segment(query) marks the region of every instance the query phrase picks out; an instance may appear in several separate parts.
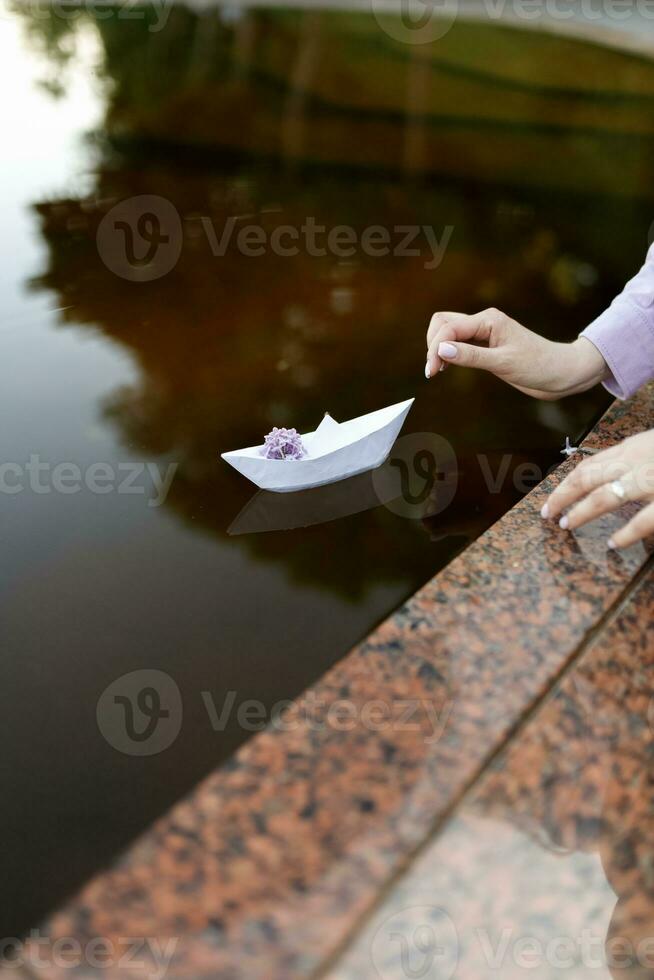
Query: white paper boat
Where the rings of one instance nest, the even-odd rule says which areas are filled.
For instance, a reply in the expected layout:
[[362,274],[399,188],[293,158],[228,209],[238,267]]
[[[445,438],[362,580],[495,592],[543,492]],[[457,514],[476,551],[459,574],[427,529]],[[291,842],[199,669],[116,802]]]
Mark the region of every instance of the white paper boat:
[[221,454],[222,458],[259,487],[273,492],[290,492],[324,485],[362,473],[381,465],[386,459],[413,403],[411,399],[339,424],[327,414],[316,430],[301,435],[307,455],[300,460],[285,460],[267,459],[261,455],[262,445]]

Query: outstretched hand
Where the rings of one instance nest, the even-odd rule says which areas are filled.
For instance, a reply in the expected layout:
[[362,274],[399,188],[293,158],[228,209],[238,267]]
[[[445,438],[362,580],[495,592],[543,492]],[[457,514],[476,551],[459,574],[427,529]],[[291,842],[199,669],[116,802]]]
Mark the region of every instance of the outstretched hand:
[[[603,356],[593,343],[582,337],[569,344],[550,341],[531,331],[495,308],[471,315],[453,312],[441,312],[433,314],[427,334],[427,358],[425,374],[429,380],[449,364],[486,370],[523,392],[537,398],[551,400],[588,389],[606,378],[609,370]],[[608,541],[610,547],[627,547],[654,533],[654,429],[630,437],[619,444],[584,460],[568,475],[551,495],[541,511],[544,518],[560,518],[560,527],[574,529],[631,501],[642,502],[645,506]]]
[[472,315],[452,312],[439,312],[432,316],[427,335],[427,358],[425,372],[427,378],[434,377],[446,364],[487,370],[524,393],[537,398],[551,400],[591,388],[607,375],[607,366],[600,352],[590,341],[580,338],[570,344],[552,342],[531,331],[496,309],[488,309]]

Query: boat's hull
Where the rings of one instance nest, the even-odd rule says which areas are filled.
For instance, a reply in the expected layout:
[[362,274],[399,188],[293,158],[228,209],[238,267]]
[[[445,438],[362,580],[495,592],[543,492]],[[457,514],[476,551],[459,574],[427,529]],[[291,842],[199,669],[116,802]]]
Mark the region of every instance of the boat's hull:
[[380,427],[351,443],[319,457],[285,461],[266,459],[248,450],[222,454],[224,459],[261,489],[281,493],[311,489],[372,470],[384,463],[401,429],[412,403],[413,399],[394,407],[398,410]]

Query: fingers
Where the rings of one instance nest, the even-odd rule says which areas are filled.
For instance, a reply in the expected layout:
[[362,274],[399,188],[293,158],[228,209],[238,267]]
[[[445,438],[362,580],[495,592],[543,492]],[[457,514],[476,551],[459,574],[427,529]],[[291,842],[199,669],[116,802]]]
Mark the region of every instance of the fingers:
[[491,321],[491,311],[482,311],[472,315],[453,312],[437,312],[432,316],[427,334],[427,346],[431,347],[433,341],[441,328],[447,324],[454,332],[453,336],[457,337],[462,340],[468,340],[474,337],[479,340],[487,340],[490,333]]
[[611,487],[611,483],[605,483],[594,490],[580,502],[575,505],[559,522],[561,527],[573,530],[602,515],[615,511],[626,502],[640,499],[642,492],[632,474],[621,478],[620,483],[624,491],[624,497],[620,497]]
[[[625,503],[644,499],[651,502],[654,492],[654,472],[651,462],[635,466],[629,456],[630,448],[626,441],[582,462],[568,475],[551,495],[541,511],[543,517],[556,518],[564,509],[571,508],[559,522],[562,527],[572,530],[602,515],[616,510]],[[654,503],[648,503],[635,517],[613,535],[608,543],[610,548],[628,547],[654,532]],[[610,484],[618,480],[623,492],[617,494]]]
[[492,318],[488,310],[471,316],[452,312],[439,312],[432,316],[427,334],[427,341],[428,351],[425,372],[427,378],[432,377],[441,369],[446,360],[438,352],[439,345],[444,342],[453,341],[462,341],[474,339],[478,341],[488,340],[492,324]]
[[425,375],[428,379],[438,372],[444,369],[445,363],[438,354],[438,348],[442,342],[453,340],[456,335],[455,328],[450,326],[448,322],[444,322],[439,325],[439,329],[432,337],[432,342],[428,349],[425,370]]
[[501,372],[505,365],[505,356],[499,348],[486,348],[458,342],[447,341],[439,343],[438,354],[442,361],[464,367],[469,367],[497,373]]
[[625,525],[615,533],[608,543],[610,548],[625,548],[632,545],[654,533],[654,503],[652,503],[642,509]]
[[456,318],[460,314],[444,312],[437,312],[432,315],[427,332],[427,348],[429,349],[436,334],[449,320],[451,318]]
[[557,518],[562,511],[601,486],[624,476],[628,468],[621,458],[622,447],[619,445],[594,456],[585,459],[567,476],[548,498],[541,512],[544,518]]

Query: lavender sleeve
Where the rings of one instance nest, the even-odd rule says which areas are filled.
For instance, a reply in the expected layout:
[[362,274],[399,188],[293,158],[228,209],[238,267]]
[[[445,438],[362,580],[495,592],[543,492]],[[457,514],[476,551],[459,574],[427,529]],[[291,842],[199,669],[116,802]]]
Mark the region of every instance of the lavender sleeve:
[[609,307],[580,334],[594,344],[603,356],[611,372],[611,376],[603,384],[613,394],[622,399],[628,398],[645,382],[654,377],[654,245],[649,249],[645,263],[637,275],[628,282],[622,293],[617,296]]

